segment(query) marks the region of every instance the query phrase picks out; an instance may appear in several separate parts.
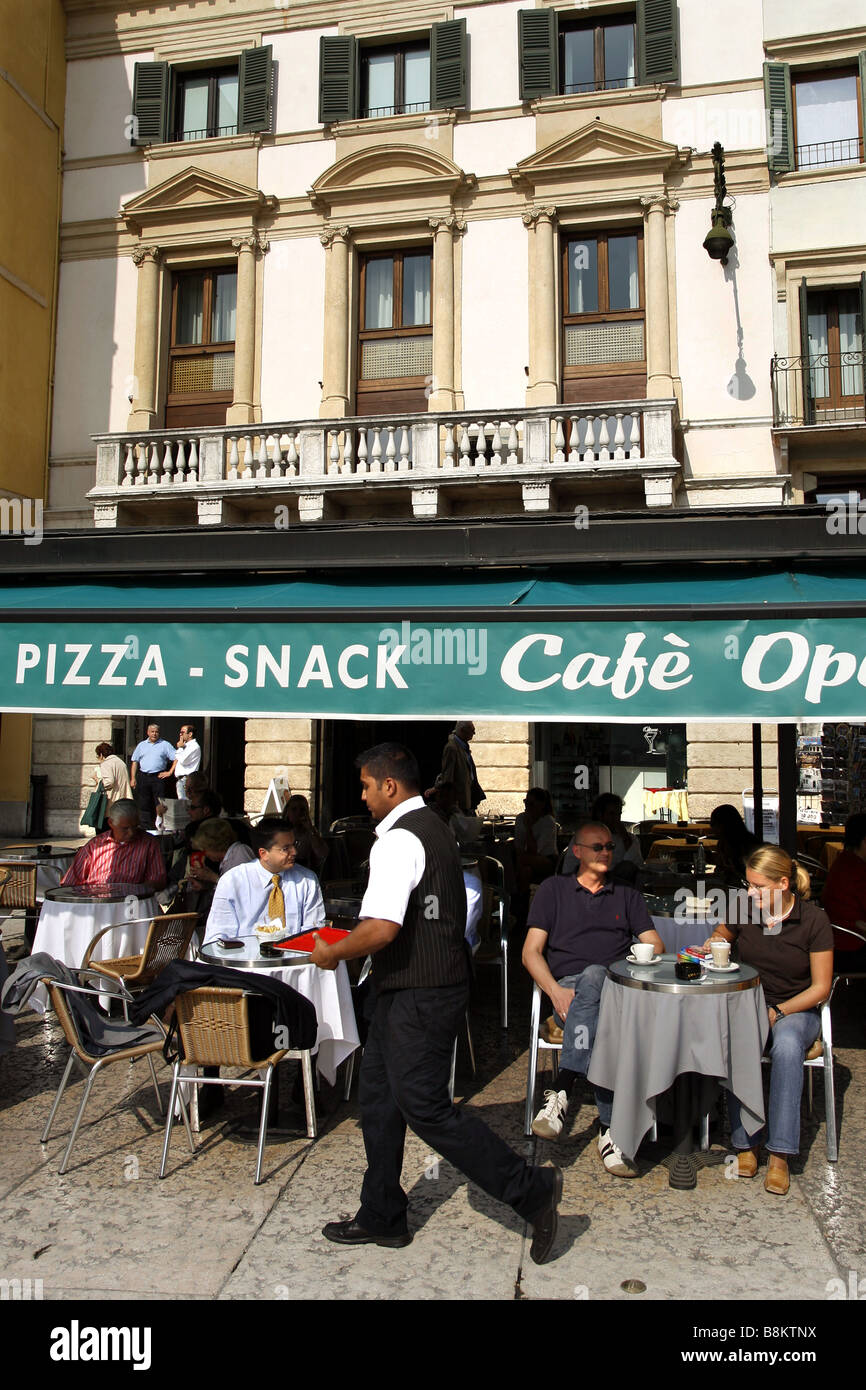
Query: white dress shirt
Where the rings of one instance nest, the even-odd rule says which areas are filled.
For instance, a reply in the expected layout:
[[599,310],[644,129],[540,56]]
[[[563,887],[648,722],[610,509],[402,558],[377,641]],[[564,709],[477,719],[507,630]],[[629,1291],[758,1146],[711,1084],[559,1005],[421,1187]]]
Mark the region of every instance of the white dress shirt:
[[175,774],[178,778],[186,776],[198,770],[201,760],[201,747],[194,738],[189,740],[183,747],[176,750],[176,763]]
[[[273,886],[273,874],[257,859],[229,870],[221,876],[216,887],[205,933],[204,945],[218,937],[235,937],[252,936],[255,927],[269,921],[268,902]],[[285,905],[286,935],[295,935],[325,923],[325,911],[320,884],[315,874],[301,867],[294,867],[279,874]]]
[[394,828],[401,817],[412,811],[425,808],[425,800],[419,795],[401,802],[375,828],[377,840],[371,850],[369,858],[369,880],[359,914],[361,918],[376,918],[398,923],[402,926],[410,894],[419,884],[426,868],[426,857],[424,849],[418,837],[409,831]]

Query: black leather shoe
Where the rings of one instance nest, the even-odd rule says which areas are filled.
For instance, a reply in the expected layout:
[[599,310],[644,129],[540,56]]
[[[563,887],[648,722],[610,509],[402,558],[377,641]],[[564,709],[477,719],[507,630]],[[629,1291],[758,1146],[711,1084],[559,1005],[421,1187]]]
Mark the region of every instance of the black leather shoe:
[[529,1220],[533,1228],[533,1236],[530,1248],[530,1256],[533,1262],[540,1265],[546,1262],[550,1255],[556,1236],[558,1224],[557,1208],[562,1196],[563,1178],[561,1169],[554,1165],[552,1170],[554,1180],[549,1198],[545,1206],[539,1209]]
[[329,1223],[321,1230],[324,1237],[334,1243],[345,1245],[357,1245],[374,1244],[389,1248],[402,1248],[409,1245],[413,1239],[412,1232],[407,1232],[390,1236],[373,1234],[364,1228],[354,1219]]

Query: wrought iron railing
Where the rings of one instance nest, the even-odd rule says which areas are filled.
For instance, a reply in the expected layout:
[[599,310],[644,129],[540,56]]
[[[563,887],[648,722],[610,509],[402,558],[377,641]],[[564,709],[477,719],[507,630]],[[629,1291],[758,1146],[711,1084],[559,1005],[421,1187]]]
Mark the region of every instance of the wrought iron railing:
[[796,146],[796,164],[798,169],[810,169],[855,164],[862,161],[861,140],[856,136]]
[[234,135],[238,134],[238,127],[237,123],[229,125],[191,130],[177,130],[171,133],[169,137],[170,142],[186,142]]
[[866,398],[864,394],[864,353],[862,349],[840,353],[822,353],[786,358],[776,355],[771,362],[771,381],[774,427],[854,423],[866,420]]

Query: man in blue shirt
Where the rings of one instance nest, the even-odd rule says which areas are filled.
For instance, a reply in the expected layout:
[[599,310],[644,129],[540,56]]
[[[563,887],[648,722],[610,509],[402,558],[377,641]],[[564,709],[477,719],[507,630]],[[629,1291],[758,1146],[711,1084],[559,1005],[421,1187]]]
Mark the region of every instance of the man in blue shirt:
[[285,923],[287,937],[324,924],[325,912],[319,880],[312,871],[295,865],[295,839],[293,830],[279,817],[262,819],[252,831],[252,846],[257,855],[257,861],[240,865],[221,876],[215,891],[205,933],[205,944],[219,937],[239,937],[252,936],[256,927],[274,920]]
[[[576,1078],[587,1073],[597,1026],[600,998],[608,965],[626,956],[634,939],[652,944],[658,954],[665,951],[642,897],[634,888],[608,880],[615,847],[609,828],[603,823],[586,822],[576,830],[572,847],[578,870],[573,876],[556,875],[541,883],[529,910],[529,925],[522,957],[524,966],[552,1003],[557,1016],[564,1021],[562,1049],[556,1090],[545,1091],[545,1105],[533,1121],[533,1133],[549,1139],[559,1138]],[[600,1130],[598,1152],[607,1171],[620,1177],[637,1177],[638,1169],[610,1140],[613,1092],[596,1088]]]
[[171,769],[177,756],[175,748],[165,740],[161,740],[159,725],[151,722],[147,727],[147,737],[138,744],[132,753],[130,782],[136,803],[139,808],[141,826],[145,829],[151,829],[155,826],[156,804],[165,794],[165,783],[171,776]]

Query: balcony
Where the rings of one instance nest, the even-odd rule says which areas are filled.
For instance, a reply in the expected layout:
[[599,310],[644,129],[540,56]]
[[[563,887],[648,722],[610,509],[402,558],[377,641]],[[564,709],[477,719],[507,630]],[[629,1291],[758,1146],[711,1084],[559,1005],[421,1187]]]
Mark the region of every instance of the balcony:
[[774,357],[771,363],[771,378],[774,429],[785,430],[816,426],[862,424],[866,418],[866,400],[864,396],[864,354],[861,349],[839,353],[825,353],[790,358]]
[[205,427],[93,436],[97,444],[96,481],[87,497],[94,507],[94,526],[218,524],[236,520],[263,521],[282,509],[284,524],[346,518],[467,516],[557,512],[604,492],[615,493],[620,505],[672,506],[681,470],[676,455],[678,416],[676,400],[666,399],[496,412],[443,412],[324,420],[278,421],[245,427]]

